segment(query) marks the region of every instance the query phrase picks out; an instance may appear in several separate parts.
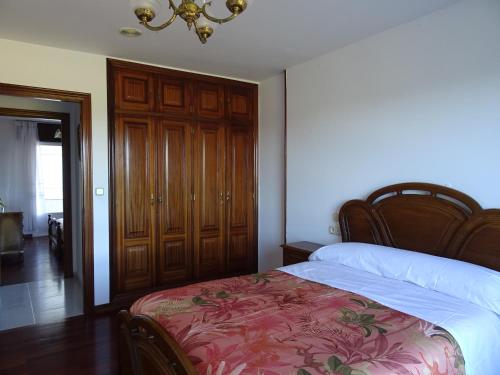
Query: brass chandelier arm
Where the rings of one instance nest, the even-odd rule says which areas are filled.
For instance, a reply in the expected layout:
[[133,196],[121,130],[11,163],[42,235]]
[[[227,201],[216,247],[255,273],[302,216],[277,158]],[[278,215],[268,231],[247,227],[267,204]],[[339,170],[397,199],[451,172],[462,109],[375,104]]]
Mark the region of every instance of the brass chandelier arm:
[[159,31],[164,29],[173,23],[177,17],[178,13],[178,10],[173,0],[169,0],[170,7],[173,11],[173,15],[172,16],[169,20],[162,24],[158,26],[154,26],[149,24],[145,19],[141,21],[141,24],[148,29],[152,31]]
[[169,0],[169,5],[171,9],[173,9],[176,13],[177,11],[177,7],[174,2],[173,0]]
[[164,29],[173,23],[177,17],[177,13],[175,11],[174,13],[170,19],[166,22],[165,23],[158,26],[154,26],[150,25],[147,21],[142,21],[141,24],[148,29],[152,31],[159,31]]
[[206,8],[211,5],[211,2],[209,2],[204,4],[201,10],[202,14],[209,20],[215,23],[222,24],[230,21],[236,18],[240,13],[233,13],[229,16],[225,18],[221,19],[214,17],[207,13]]

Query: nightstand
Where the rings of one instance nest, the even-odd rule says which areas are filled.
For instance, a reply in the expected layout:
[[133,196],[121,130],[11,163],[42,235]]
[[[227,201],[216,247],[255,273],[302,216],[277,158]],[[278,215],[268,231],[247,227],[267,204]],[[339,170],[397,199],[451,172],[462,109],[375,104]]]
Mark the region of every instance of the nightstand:
[[283,249],[283,265],[285,266],[308,261],[308,257],[316,250],[324,246],[313,242],[301,241],[303,242],[288,243],[281,246]]

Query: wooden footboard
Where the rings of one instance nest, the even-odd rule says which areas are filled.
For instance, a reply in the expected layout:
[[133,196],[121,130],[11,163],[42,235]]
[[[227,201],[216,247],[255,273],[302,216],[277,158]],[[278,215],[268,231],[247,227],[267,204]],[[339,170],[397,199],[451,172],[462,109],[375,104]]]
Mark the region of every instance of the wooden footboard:
[[119,313],[120,325],[120,373],[123,375],[166,375],[174,374],[185,375],[196,375],[197,371],[187,356],[179,345],[161,326],[148,316],[141,315],[132,317],[130,313],[124,310]]

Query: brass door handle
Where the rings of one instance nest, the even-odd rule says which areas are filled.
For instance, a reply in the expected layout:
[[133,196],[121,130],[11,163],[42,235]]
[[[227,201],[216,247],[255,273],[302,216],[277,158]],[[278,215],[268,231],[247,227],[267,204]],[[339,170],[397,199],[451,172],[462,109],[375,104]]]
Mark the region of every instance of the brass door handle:
[[155,203],[155,198],[153,194],[151,194],[150,199],[151,206],[152,205],[156,204]]
[[229,201],[230,201],[231,197],[230,196],[230,192],[227,192],[226,195],[226,200]]
[[158,197],[158,203],[161,204],[163,203],[163,199],[160,195],[160,197]]

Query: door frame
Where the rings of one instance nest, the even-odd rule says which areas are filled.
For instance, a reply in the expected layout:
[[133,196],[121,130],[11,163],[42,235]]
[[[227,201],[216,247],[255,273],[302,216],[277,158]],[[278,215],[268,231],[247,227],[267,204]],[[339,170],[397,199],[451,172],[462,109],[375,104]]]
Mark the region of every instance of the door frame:
[[73,276],[73,244],[72,240],[73,236],[72,209],[72,198],[71,173],[72,169],[70,156],[71,154],[71,144],[69,135],[70,119],[69,114],[60,112],[53,112],[34,110],[7,108],[0,107],[0,116],[6,116],[28,118],[52,119],[61,121],[62,139],[62,153],[63,175],[63,204],[64,226],[65,228],[64,233],[65,253],[63,259],[64,277],[69,278]]
[[83,93],[52,89],[0,83],[0,95],[16,96],[49,99],[80,104],[80,120],[79,143],[81,157],[82,189],[82,194],[83,198],[82,205],[83,222],[82,233],[82,250],[83,296],[84,314],[88,314],[94,311],[94,259],[93,236],[93,196],[92,189],[93,185],[92,172],[92,133],[91,110],[91,95],[87,93]]

